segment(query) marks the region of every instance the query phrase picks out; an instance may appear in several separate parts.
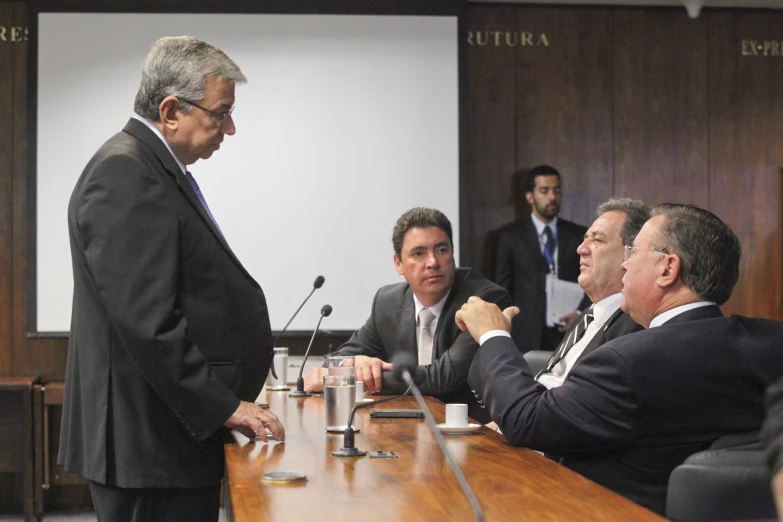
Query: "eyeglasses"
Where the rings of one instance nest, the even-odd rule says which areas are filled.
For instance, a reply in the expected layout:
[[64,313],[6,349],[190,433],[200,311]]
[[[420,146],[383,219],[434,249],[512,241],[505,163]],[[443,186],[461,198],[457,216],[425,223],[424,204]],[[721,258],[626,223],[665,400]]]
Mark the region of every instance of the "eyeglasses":
[[197,104],[189,100],[182,98],[177,97],[180,102],[184,102],[193,106],[207,113],[218,121],[221,127],[232,114],[235,106],[231,106],[227,112],[218,112],[208,109]]
[[624,245],[624,261],[627,261],[633,257],[637,252],[642,251],[649,251],[664,255],[668,255],[669,253],[664,251],[648,248],[636,247],[628,245]]

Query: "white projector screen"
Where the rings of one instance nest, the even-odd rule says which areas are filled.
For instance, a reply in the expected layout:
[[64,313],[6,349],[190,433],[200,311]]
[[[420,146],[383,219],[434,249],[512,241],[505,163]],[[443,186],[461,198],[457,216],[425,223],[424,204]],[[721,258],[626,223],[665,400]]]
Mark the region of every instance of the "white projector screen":
[[36,179],[36,332],[68,332],[70,323],[72,280],[66,213],[70,194],[81,171],[98,147],[121,129],[130,117],[144,59],[153,41],[165,35],[192,35],[219,47],[238,63],[250,82],[237,88],[235,119],[237,130],[211,159],[190,166],[229,244],[266,293],[273,329],[280,330],[312,288],[318,274],[327,279],[288,329],[313,330],[322,305],[330,303],[335,311],[322,325],[329,330],[354,330],[366,321],[375,291],[382,285],[401,281],[392,264],[391,230],[398,216],[415,205],[439,208],[453,221],[455,243],[458,237],[458,52],[457,17],[429,16],[39,13]]

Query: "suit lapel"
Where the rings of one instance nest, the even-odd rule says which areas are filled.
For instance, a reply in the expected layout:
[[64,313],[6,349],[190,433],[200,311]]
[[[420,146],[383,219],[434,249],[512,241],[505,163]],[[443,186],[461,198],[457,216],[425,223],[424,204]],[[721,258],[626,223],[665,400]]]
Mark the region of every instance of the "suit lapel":
[[557,234],[556,240],[558,249],[557,254],[557,259],[558,267],[557,265],[558,275],[562,272],[561,268],[567,263],[565,259],[569,252],[570,244],[569,235],[566,231],[562,219],[558,219]]
[[540,255],[527,255],[523,256],[523,259],[530,259],[534,263],[539,272],[546,272],[548,268],[542,252],[541,254],[541,246],[536,229],[532,221],[532,217],[529,217],[520,221],[520,229],[519,231],[527,251],[538,252]]
[[549,371],[567,354],[560,354],[563,343],[567,342],[570,337],[575,334],[575,331],[579,323],[584,320],[584,316],[587,312],[587,309],[580,313],[580,315],[574,320],[566,331],[560,344],[556,347],[544,368],[536,377],[542,373]]
[[416,328],[415,307],[412,290],[408,286],[402,297],[400,304],[398,328],[397,329],[397,351],[405,350],[405,347],[413,347],[413,354],[418,357],[416,333]]
[[602,341],[605,336],[607,331],[622,313],[623,313],[619,307],[610,317],[601,328],[599,331],[588,344],[577,359],[577,362],[585,356],[593,351],[602,344]]
[[[436,352],[435,357],[436,358],[443,354],[450,346],[441,346],[440,340],[443,336],[441,334],[445,328],[450,327],[449,321],[453,322],[453,318],[456,313],[456,307],[463,304],[457,301],[457,296],[463,280],[471,269],[456,268],[455,278],[437,323],[436,331],[434,336],[433,343]],[[453,342],[453,338],[450,335],[446,337],[451,340],[448,342]]]
[[233,252],[223,236],[217,228],[196,195],[190,183],[185,177],[180,168],[163,142],[146,125],[132,117],[123,130],[132,135],[150,147],[160,162],[162,167],[167,174],[173,177],[182,193],[230,258],[246,276],[253,283],[258,286],[254,279],[245,269]]

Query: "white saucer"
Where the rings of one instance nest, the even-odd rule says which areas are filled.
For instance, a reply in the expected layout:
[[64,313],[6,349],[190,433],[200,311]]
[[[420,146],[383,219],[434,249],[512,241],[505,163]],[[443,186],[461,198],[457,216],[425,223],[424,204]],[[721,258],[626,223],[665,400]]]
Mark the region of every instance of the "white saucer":
[[267,385],[266,390],[271,391],[286,391],[290,390],[290,387],[286,385],[279,385],[277,386],[268,386]]
[[361,400],[357,400],[356,403],[362,404],[360,403],[366,403],[373,402],[374,400],[373,398],[365,397],[365,398]]
[[480,429],[483,425],[471,423],[465,426],[451,426],[444,424],[438,424],[437,426],[443,434],[466,434],[474,432]]

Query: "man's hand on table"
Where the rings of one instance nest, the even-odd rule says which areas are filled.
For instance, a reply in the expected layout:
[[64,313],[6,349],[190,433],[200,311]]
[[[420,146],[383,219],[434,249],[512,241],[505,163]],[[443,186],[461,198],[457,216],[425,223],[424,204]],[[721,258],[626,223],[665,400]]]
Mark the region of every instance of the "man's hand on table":
[[355,356],[356,380],[364,382],[364,389],[366,394],[379,393],[382,389],[382,372],[391,370],[393,365],[378,358],[364,356]]
[[259,405],[249,402],[241,401],[239,407],[225,423],[227,427],[238,431],[247,437],[252,439],[259,438],[266,442],[269,440],[265,429],[269,429],[275,440],[281,441],[285,441],[285,430],[282,424],[276,415],[267,409],[262,409]]
[[323,392],[323,376],[327,375],[328,371],[327,368],[317,367],[309,371],[304,377],[304,390],[308,393],[318,393]]

